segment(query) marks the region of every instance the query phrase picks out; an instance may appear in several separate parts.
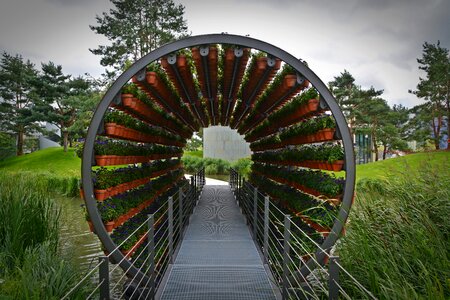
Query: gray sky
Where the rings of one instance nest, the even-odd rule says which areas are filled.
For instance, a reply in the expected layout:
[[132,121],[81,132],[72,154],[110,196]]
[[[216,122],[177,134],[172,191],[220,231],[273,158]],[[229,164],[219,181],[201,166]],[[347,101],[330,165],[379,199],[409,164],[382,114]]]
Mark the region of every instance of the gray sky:
[[[339,0],[280,0],[276,1],[266,0],[221,0],[174,0],[186,7],[185,17],[192,35],[227,32],[233,34],[247,35],[268,42],[285,50],[295,56],[306,60],[310,68],[326,83],[346,68],[356,79],[356,83],[364,87],[372,86],[385,91],[383,97],[391,104],[402,104],[410,107],[421,102],[414,95],[410,95],[407,91],[416,87],[420,74],[416,60],[421,54],[424,41],[435,43],[440,40],[443,47],[450,48],[450,0]],[[97,77],[103,72],[99,59],[87,50],[107,42],[103,37],[95,34],[89,28],[89,24],[95,24],[95,15],[108,10],[110,6],[109,0],[0,0],[0,49],[12,53],[18,53],[38,64],[51,60],[62,65],[65,72],[76,75],[87,72]]]

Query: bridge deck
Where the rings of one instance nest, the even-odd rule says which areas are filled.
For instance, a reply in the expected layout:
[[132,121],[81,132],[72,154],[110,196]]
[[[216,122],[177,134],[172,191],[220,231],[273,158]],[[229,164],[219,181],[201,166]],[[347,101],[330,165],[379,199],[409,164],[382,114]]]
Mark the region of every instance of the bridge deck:
[[244,217],[240,212],[229,186],[215,186],[205,185],[199,204],[195,209],[180,248],[161,295],[161,299],[234,299],[276,299],[269,279],[260,256],[251,236]]

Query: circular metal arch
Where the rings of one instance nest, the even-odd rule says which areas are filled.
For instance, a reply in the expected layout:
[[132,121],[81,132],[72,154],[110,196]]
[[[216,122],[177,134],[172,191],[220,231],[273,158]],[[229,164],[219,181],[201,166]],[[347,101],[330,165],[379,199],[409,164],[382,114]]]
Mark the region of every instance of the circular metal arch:
[[[120,251],[114,251],[116,246],[106,231],[98,212],[94,195],[91,171],[94,161],[93,147],[98,130],[102,124],[103,118],[108,108],[123,86],[138,72],[154,61],[164,56],[181,49],[210,44],[230,44],[259,50],[280,59],[294,68],[308,80],[318,91],[329,107],[335,119],[338,131],[340,132],[345,153],[345,166],[346,174],[343,199],[337,218],[330,233],[321,246],[322,249],[329,249],[334,245],[343,229],[344,224],[347,219],[352,202],[355,184],[355,163],[352,139],[348,126],[343,114],[331,93],[319,77],[302,62],[282,49],[263,41],[244,36],[224,34],[209,34],[193,36],[164,45],[141,58],[122,74],[118,78],[108,90],[95,111],[89,127],[83,151],[82,168],[82,183],[85,194],[85,200],[87,209],[96,232],[102,243],[114,261],[119,262],[122,269],[129,270],[130,275],[138,277],[143,276],[123,255]],[[318,261],[322,261],[325,255],[319,248],[316,253]],[[308,268],[313,267],[313,263],[310,259],[307,267],[302,269],[302,274],[308,274]]]

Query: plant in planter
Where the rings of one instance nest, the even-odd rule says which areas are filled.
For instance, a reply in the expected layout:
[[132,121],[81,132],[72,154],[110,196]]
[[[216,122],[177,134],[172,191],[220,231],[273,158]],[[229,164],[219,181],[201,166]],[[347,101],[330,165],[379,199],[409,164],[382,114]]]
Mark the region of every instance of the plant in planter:
[[129,82],[124,85],[121,90],[122,94],[130,94],[134,96],[136,96],[139,92],[138,86],[135,84],[131,82]]

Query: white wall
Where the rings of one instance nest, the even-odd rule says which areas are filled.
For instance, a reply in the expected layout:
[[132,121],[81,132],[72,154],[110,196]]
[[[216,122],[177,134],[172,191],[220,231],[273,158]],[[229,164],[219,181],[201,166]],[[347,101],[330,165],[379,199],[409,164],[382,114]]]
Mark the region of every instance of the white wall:
[[203,145],[203,157],[216,158],[224,159],[230,161],[234,161],[240,158],[250,157],[251,153],[249,145],[237,131],[225,126],[211,126],[207,128],[204,128],[203,135],[204,140]]

